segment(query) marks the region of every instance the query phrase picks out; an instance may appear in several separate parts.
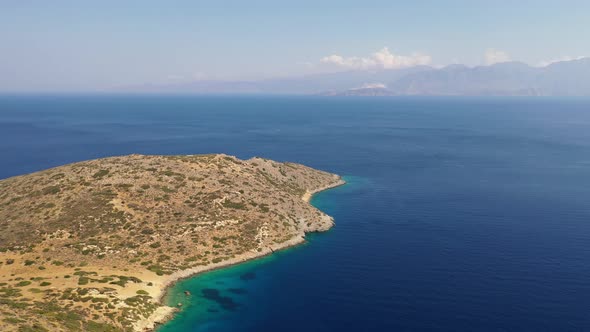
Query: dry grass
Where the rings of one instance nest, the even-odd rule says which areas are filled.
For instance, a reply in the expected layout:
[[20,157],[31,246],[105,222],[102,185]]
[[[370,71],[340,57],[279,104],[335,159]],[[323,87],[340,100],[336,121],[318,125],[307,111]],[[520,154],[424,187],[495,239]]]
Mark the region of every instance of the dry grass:
[[159,305],[155,300],[160,291],[158,285],[165,276],[173,272],[224,261],[250,251],[256,251],[312,231],[325,230],[331,226],[331,220],[301,199],[304,194],[335,182],[338,178],[334,175],[296,164],[275,162],[259,158],[244,161],[225,155],[173,156],[153,156],[131,155],[82,162],[0,181],[0,330],[71,331],[132,331],[132,323],[153,313]]

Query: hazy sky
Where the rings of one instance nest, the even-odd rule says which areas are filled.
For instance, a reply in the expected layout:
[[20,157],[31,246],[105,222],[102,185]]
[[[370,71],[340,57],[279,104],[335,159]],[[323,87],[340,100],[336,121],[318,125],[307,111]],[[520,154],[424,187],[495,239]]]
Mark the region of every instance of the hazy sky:
[[509,0],[482,1],[474,0],[400,1],[390,0],[350,1],[346,0],[248,1],[146,1],[124,1],[0,0],[0,91],[69,91],[92,90],[145,83],[160,84],[200,79],[248,79],[353,69],[395,68],[417,64],[444,65],[452,63],[475,65],[512,60],[523,61],[532,65],[541,65],[554,60],[590,55],[590,1]]

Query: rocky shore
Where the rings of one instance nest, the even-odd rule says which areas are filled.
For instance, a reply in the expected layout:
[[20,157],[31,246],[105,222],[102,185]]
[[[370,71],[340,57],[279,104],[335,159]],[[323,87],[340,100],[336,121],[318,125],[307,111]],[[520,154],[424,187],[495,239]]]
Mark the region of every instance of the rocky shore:
[[[160,296],[156,299],[160,302],[163,301],[168,290],[177,282],[184,279],[194,277],[201,273],[231,266],[269,255],[279,250],[285,249],[305,243],[305,232],[302,232],[289,240],[279,244],[276,244],[265,247],[260,251],[253,251],[247,252],[229,260],[218,263],[176,272],[168,277],[160,286],[161,290]],[[167,306],[163,304],[158,311],[153,313],[150,317],[139,321],[134,325],[135,330],[139,332],[148,331],[154,331],[158,326],[163,324],[174,317],[174,314],[180,309],[173,307]],[[309,203],[314,195],[320,192],[341,186],[347,183],[342,178],[338,177],[336,181],[330,184],[311,190],[306,191],[302,197],[302,200]],[[334,221],[332,217],[325,215],[325,221],[316,231],[321,232],[329,230],[334,225]]]

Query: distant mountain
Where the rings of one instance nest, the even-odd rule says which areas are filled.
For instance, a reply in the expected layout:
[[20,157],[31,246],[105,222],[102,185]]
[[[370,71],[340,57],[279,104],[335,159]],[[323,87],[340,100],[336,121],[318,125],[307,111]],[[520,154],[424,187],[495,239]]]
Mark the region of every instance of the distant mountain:
[[160,85],[144,85],[127,87],[116,90],[120,92],[159,93],[218,94],[298,94],[302,95],[323,93],[327,91],[341,91],[371,83],[393,82],[407,75],[432,70],[429,66],[417,66],[415,67],[393,70],[359,71],[351,71],[287,78],[271,79],[256,81],[199,81],[187,83]]
[[541,68],[529,66],[523,63],[513,62],[501,63],[489,66],[483,66],[471,68],[460,65],[449,66],[441,69],[407,75],[401,79],[391,82],[388,86],[392,94],[399,95],[506,95],[559,96],[590,95],[590,57],[578,60],[556,63]]
[[494,95],[535,94],[534,89],[530,90],[536,80],[536,69],[521,63],[512,62],[498,64],[490,66],[483,66],[471,68],[460,65],[453,65],[437,70],[433,70],[419,74],[411,74],[393,82],[388,86],[394,94],[403,95]]
[[[523,63],[515,62],[501,63],[489,66],[468,67],[461,65],[452,65],[444,68],[410,74],[387,84],[389,95],[445,95],[500,96],[590,96],[590,57],[584,59],[555,63],[545,67],[532,67]],[[383,95],[383,91],[378,92]]]
[[409,68],[394,70],[364,71],[351,71],[313,75],[295,78],[275,79],[253,82],[260,93],[273,94],[317,94],[329,90],[342,90],[360,86],[372,83],[388,82],[395,81],[407,75],[431,70],[433,68],[426,66],[418,66]]
[[534,67],[518,62],[499,63],[489,66],[468,67],[463,65],[452,65],[438,69],[426,66],[422,66],[393,70],[363,71],[351,71],[327,74],[312,75],[303,77],[254,81],[201,81],[190,83],[156,86],[141,86],[124,89],[128,92],[189,93],[198,94],[230,94],[234,93],[255,94],[309,94],[335,96],[372,96],[417,95],[520,96],[590,96],[590,58],[554,63],[545,67]]

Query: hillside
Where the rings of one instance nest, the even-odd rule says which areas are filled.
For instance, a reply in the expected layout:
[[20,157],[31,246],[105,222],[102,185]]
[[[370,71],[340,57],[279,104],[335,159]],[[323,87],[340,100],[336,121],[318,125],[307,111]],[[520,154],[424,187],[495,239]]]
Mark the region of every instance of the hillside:
[[302,241],[305,233],[330,229],[333,219],[314,208],[306,201],[313,192],[343,183],[339,176],[292,163],[281,163],[259,158],[244,161],[225,155],[159,156],[130,155],[76,163],[0,181],[0,331],[137,331],[152,328],[154,322],[163,319],[172,312],[172,308],[161,306],[159,301],[163,288],[178,279],[201,271],[253,258]]

